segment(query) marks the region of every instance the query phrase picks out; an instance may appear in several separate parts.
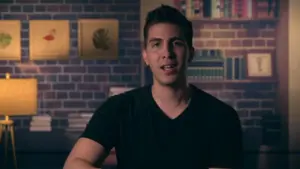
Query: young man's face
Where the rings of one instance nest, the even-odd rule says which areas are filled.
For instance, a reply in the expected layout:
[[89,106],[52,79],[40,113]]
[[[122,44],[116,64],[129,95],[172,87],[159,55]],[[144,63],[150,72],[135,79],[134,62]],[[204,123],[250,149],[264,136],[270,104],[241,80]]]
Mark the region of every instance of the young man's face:
[[194,50],[189,48],[180,29],[177,25],[166,23],[159,23],[151,26],[148,31],[148,36],[147,40],[146,45],[143,51],[143,58],[145,62],[150,68],[153,74],[154,83],[158,83],[162,85],[174,85],[180,81],[185,80],[185,74],[188,62],[191,58]]

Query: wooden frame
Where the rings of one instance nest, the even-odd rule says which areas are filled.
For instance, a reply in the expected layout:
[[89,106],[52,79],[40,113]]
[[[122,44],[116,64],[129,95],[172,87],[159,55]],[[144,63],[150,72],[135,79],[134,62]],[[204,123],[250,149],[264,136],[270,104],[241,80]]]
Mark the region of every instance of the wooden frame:
[[30,43],[29,48],[30,60],[62,60],[69,59],[70,49],[70,24],[68,20],[33,20],[29,22],[30,31],[29,29],[29,39]]
[[[274,52],[248,52],[245,59],[246,65],[246,77],[247,79],[262,80],[275,80],[276,76],[275,65],[275,56]],[[258,65],[256,64],[260,64],[260,66]]]
[[21,60],[21,24],[20,20],[1,20],[0,23],[0,60]]
[[103,60],[118,60],[119,49],[118,45],[119,41],[119,21],[115,19],[80,19],[78,22],[78,46],[79,58],[88,60],[92,59]]

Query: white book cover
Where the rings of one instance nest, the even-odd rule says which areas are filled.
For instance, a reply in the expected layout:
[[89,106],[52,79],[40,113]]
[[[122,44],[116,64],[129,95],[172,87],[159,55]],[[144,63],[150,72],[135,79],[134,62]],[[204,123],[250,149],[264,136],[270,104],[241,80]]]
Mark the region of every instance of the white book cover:
[[86,124],[72,124],[70,125],[69,123],[68,128],[86,128]]
[[52,128],[50,127],[30,127],[29,130],[32,131],[52,131]]
[[32,121],[30,124],[32,126],[51,126],[51,123],[35,122]]
[[36,115],[38,116],[34,116],[33,115],[32,120],[43,121],[51,121],[52,117],[51,119],[51,116],[47,115]]

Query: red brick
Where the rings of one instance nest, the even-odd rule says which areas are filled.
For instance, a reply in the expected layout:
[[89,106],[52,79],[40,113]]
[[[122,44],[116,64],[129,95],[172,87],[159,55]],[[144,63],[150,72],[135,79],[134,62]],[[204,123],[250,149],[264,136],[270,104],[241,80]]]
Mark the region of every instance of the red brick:
[[216,38],[235,38],[235,32],[231,31],[216,31],[218,32],[213,32],[213,37]]
[[232,23],[231,26],[231,28],[236,29],[244,28],[242,27],[244,26],[240,23]]
[[40,67],[39,69],[39,73],[59,73],[63,70],[61,70],[62,68],[58,66],[47,66],[45,67]]
[[64,101],[63,103],[63,107],[66,108],[86,108],[86,103],[82,101]]
[[0,11],[3,12],[8,12],[8,8],[9,9],[7,5],[0,5]]
[[221,47],[226,47],[230,46],[230,41],[228,40],[219,40],[218,42],[218,46]]
[[250,37],[248,38],[253,37],[259,37],[259,31],[257,30],[245,30],[241,31],[238,31],[237,33],[237,37],[240,38],[245,38]]
[[194,36],[195,37],[199,37],[200,35],[200,30],[199,29],[195,29],[193,30]]
[[267,40],[267,46],[270,47],[275,47],[276,45],[276,41],[274,40]]
[[266,46],[266,44],[265,40],[254,40],[254,46],[260,47],[265,46]]
[[216,47],[217,45],[217,41],[215,40],[208,40],[206,41],[205,42],[205,47]]
[[57,84],[53,84],[53,89],[56,90],[75,90],[75,84],[69,83],[55,83]]
[[47,6],[46,10],[49,12],[59,12],[60,10],[60,9],[59,5],[51,5]]
[[222,29],[227,29],[231,28],[231,25],[228,23],[221,23],[220,25],[219,23],[219,28]]
[[17,65],[16,69],[15,67],[15,72],[18,73],[36,73],[40,72],[38,67],[34,65]]
[[61,108],[62,106],[62,105],[61,101],[44,101],[43,106],[43,107],[52,109],[53,108]]
[[13,68],[12,67],[4,66],[0,66],[0,73],[3,74],[8,73],[12,73],[13,72]]
[[38,86],[38,90],[41,91],[46,91],[51,89],[51,84],[43,84],[39,83]]
[[275,30],[261,30],[260,35],[261,37],[268,38],[272,38],[276,37],[276,33]]
[[200,40],[197,40],[193,42],[195,47],[200,48],[205,46],[205,42]]
[[108,81],[109,78],[108,75],[96,75],[96,81],[100,82],[107,81]]
[[89,83],[82,83],[77,85],[78,90],[100,90],[101,89],[101,85],[98,83],[93,84]]
[[240,40],[235,39],[230,41],[230,46],[234,47],[238,47],[242,46],[242,41]]
[[137,73],[137,68],[136,67],[128,66],[114,66],[113,69],[113,73]]
[[219,28],[219,24],[211,23],[205,23],[204,25],[203,23],[203,28],[206,29],[218,29]]
[[56,97],[56,93],[53,91],[46,91],[48,92],[43,92],[42,96],[43,96],[44,99],[55,99]]
[[[227,49],[229,50],[225,50],[224,54],[225,52],[225,56],[234,56],[245,55],[245,53],[246,55],[245,50],[233,50]],[[230,85],[232,84],[227,84]]]
[[66,73],[85,73],[86,72],[86,68],[83,66],[76,66],[78,67],[72,66],[66,66],[64,67],[63,68],[63,72]]
[[200,31],[200,33],[199,37],[202,38],[210,38],[211,36],[211,32],[207,31]]
[[243,40],[242,43],[244,47],[251,47],[253,44],[252,40],[246,39],[248,40]]
[[59,7],[59,11],[62,12],[70,12],[71,10],[71,6],[69,5],[60,5]]

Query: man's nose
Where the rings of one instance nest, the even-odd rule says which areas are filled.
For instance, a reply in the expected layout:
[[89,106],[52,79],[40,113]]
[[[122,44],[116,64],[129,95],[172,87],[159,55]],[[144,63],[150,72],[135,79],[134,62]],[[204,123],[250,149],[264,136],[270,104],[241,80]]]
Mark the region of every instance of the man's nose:
[[163,47],[162,52],[162,56],[165,58],[172,58],[176,55],[174,55],[174,51],[173,46],[169,44],[165,44]]

